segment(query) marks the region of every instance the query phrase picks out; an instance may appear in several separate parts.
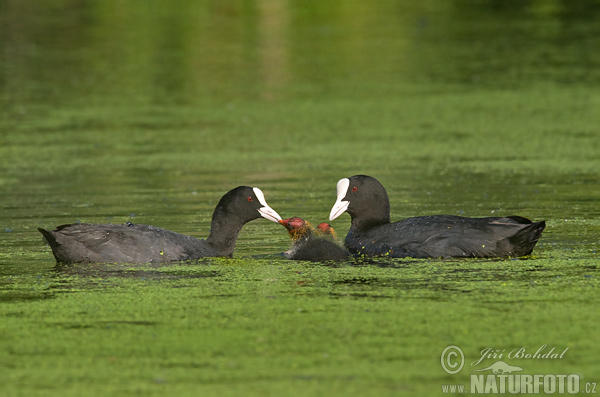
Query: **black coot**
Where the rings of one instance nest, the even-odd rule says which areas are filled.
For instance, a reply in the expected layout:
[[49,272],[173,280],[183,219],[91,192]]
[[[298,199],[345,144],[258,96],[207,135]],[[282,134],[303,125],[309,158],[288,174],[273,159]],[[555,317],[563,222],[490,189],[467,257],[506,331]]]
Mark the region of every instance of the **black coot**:
[[140,263],[182,261],[206,257],[232,256],[239,231],[246,222],[263,217],[276,223],[282,218],[268,206],[261,189],[241,186],[230,191],[223,196],[213,212],[211,228],[208,238],[204,240],[147,225],[121,224],[73,224],[60,226],[55,230],[51,231],[39,228],[51,247],[57,262],[66,264],[75,263]]
[[308,222],[301,218],[297,217],[287,219],[279,221],[288,231],[293,241],[293,245],[291,249],[285,253],[286,258],[294,260],[303,260],[316,262],[334,260],[342,260],[348,258],[348,252],[335,242],[335,233],[332,227],[326,223],[321,223],[314,231]]
[[534,223],[528,219],[518,216],[478,218],[470,218],[448,215],[425,216],[406,219],[390,224],[390,208],[388,196],[383,186],[375,178],[363,175],[357,175],[349,178],[342,178],[337,185],[337,199],[330,213],[330,220],[333,220],[346,211],[351,215],[351,226],[345,240],[345,246],[352,253],[370,256],[388,255],[392,257],[412,257],[416,258],[437,257],[516,257],[530,254],[546,226],[544,221]]

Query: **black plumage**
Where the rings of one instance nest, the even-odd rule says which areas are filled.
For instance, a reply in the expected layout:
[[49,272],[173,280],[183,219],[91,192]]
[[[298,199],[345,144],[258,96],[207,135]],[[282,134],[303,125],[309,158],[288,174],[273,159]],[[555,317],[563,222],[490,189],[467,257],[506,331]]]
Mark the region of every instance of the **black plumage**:
[[345,239],[345,246],[351,253],[369,256],[412,257],[416,258],[437,257],[517,257],[530,254],[544,230],[545,221],[535,222],[520,216],[471,218],[449,215],[424,216],[405,219],[394,223],[390,223],[390,208],[388,195],[381,183],[374,178],[362,174],[339,180],[337,187],[337,200],[330,214],[331,221],[346,211],[351,215],[351,227]]
[[204,240],[148,225],[135,225],[129,222],[124,224],[72,224],[60,226],[53,230],[38,229],[44,236],[48,242],[58,263],[150,263],[189,260],[205,257],[232,256],[238,234],[244,224],[252,220],[262,217],[277,222],[282,218],[267,205],[262,192],[257,188],[241,186],[230,191],[223,196],[214,210],[209,237]]

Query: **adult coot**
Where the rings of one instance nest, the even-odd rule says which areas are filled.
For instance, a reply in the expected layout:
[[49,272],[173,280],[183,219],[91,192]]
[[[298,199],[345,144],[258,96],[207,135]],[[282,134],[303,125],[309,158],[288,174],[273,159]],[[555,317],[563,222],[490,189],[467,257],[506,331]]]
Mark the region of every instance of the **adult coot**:
[[516,257],[530,254],[546,226],[544,221],[534,223],[528,219],[518,216],[477,218],[470,218],[448,215],[425,216],[406,219],[390,224],[390,207],[388,195],[379,181],[372,177],[363,175],[357,175],[349,178],[342,178],[337,185],[337,199],[330,213],[330,220],[334,220],[344,212],[348,212],[351,217],[351,226],[345,240],[345,246],[350,252],[366,256],[388,255],[392,257],[412,257],[416,258],[435,257]]
[[50,245],[57,262],[66,264],[75,263],[141,263],[178,261],[209,257],[232,256],[238,234],[244,224],[252,220],[262,217],[277,223],[281,218],[266,202],[262,191],[258,188],[240,186],[230,191],[223,196],[213,212],[211,228],[208,238],[204,240],[147,225],[121,224],[75,224],[63,225],[52,231],[38,228]]
[[333,260],[342,260],[348,258],[348,252],[337,244],[334,239],[335,237],[334,230],[328,223],[320,223],[316,230],[313,230],[308,222],[301,218],[297,217],[279,221],[288,231],[293,241],[293,245],[291,249],[285,253],[286,258],[294,260],[303,260],[315,262]]

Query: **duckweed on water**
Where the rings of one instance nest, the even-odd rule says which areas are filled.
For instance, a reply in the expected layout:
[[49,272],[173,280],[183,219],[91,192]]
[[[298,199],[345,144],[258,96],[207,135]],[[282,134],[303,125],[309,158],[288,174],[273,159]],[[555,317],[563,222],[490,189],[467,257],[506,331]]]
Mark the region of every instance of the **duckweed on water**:
[[[580,261],[576,265],[550,257],[527,260],[501,261],[383,261],[379,263],[320,265],[267,260],[215,260],[160,269],[106,270],[98,275],[71,275],[55,270],[36,276],[38,283],[28,300],[3,295],[2,343],[13,386],[25,393],[68,389],[68,394],[85,393],[92,384],[104,391],[123,393],[159,393],[166,390],[186,391],[189,384],[201,385],[207,393],[240,392],[245,388],[255,393],[302,388],[301,394],[326,392],[333,389],[347,394],[378,393],[389,394],[404,387],[415,393],[432,391],[428,385],[414,382],[425,374],[439,384],[453,380],[439,372],[439,354],[447,344],[457,344],[475,360],[483,346],[509,348],[542,343],[570,348],[571,354],[560,363],[561,371],[598,373],[597,360],[584,354],[593,347],[597,318],[589,317],[589,305],[597,305],[599,283],[595,261]],[[29,373],[31,359],[40,372],[32,382]],[[530,371],[546,369],[545,363],[527,363]]]

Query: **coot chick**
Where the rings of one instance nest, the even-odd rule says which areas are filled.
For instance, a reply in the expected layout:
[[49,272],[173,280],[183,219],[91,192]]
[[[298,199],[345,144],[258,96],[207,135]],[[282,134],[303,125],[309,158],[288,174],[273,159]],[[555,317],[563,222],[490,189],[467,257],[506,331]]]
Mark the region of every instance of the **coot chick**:
[[240,186],[226,193],[218,203],[213,213],[209,236],[204,240],[147,225],[135,225],[129,222],[125,224],[75,224],[63,225],[52,231],[39,228],[49,244],[58,263],[68,264],[77,263],[151,263],[190,260],[205,257],[223,257],[232,256],[239,231],[245,223],[263,217],[277,223],[281,218],[266,202],[262,191],[258,188]]
[[535,222],[519,216],[476,218],[469,218],[450,215],[423,216],[406,219],[390,224],[390,207],[388,195],[381,183],[371,176],[357,175],[349,178],[343,178],[337,184],[337,199],[330,213],[330,220],[334,220],[344,212],[348,212],[351,217],[351,226],[345,240],[345,246],[352,253],[369,256],[412,257],[416,258],[439,257],[516,257],[530,254],[545,228],[545,221]]
[[336,234],[334,228],[328,223],[320,223],[317,227],[316,231],[317,235],[325,236],[329,236],[333,239],[335,240],[336,236]]
[[284,254],[288,259],[297,260],[303,260],[317,262],[335,260],[342,260],[348,258],[348,252],[337,244],[334,239],[334,230],[328,223],[321,223],[318,227],[316,231],[313,231],[309,223],[303,219],[298,217],[294,217],[288,219],[279,221],[288,231],[293,241],[293,245],[291,249]]

